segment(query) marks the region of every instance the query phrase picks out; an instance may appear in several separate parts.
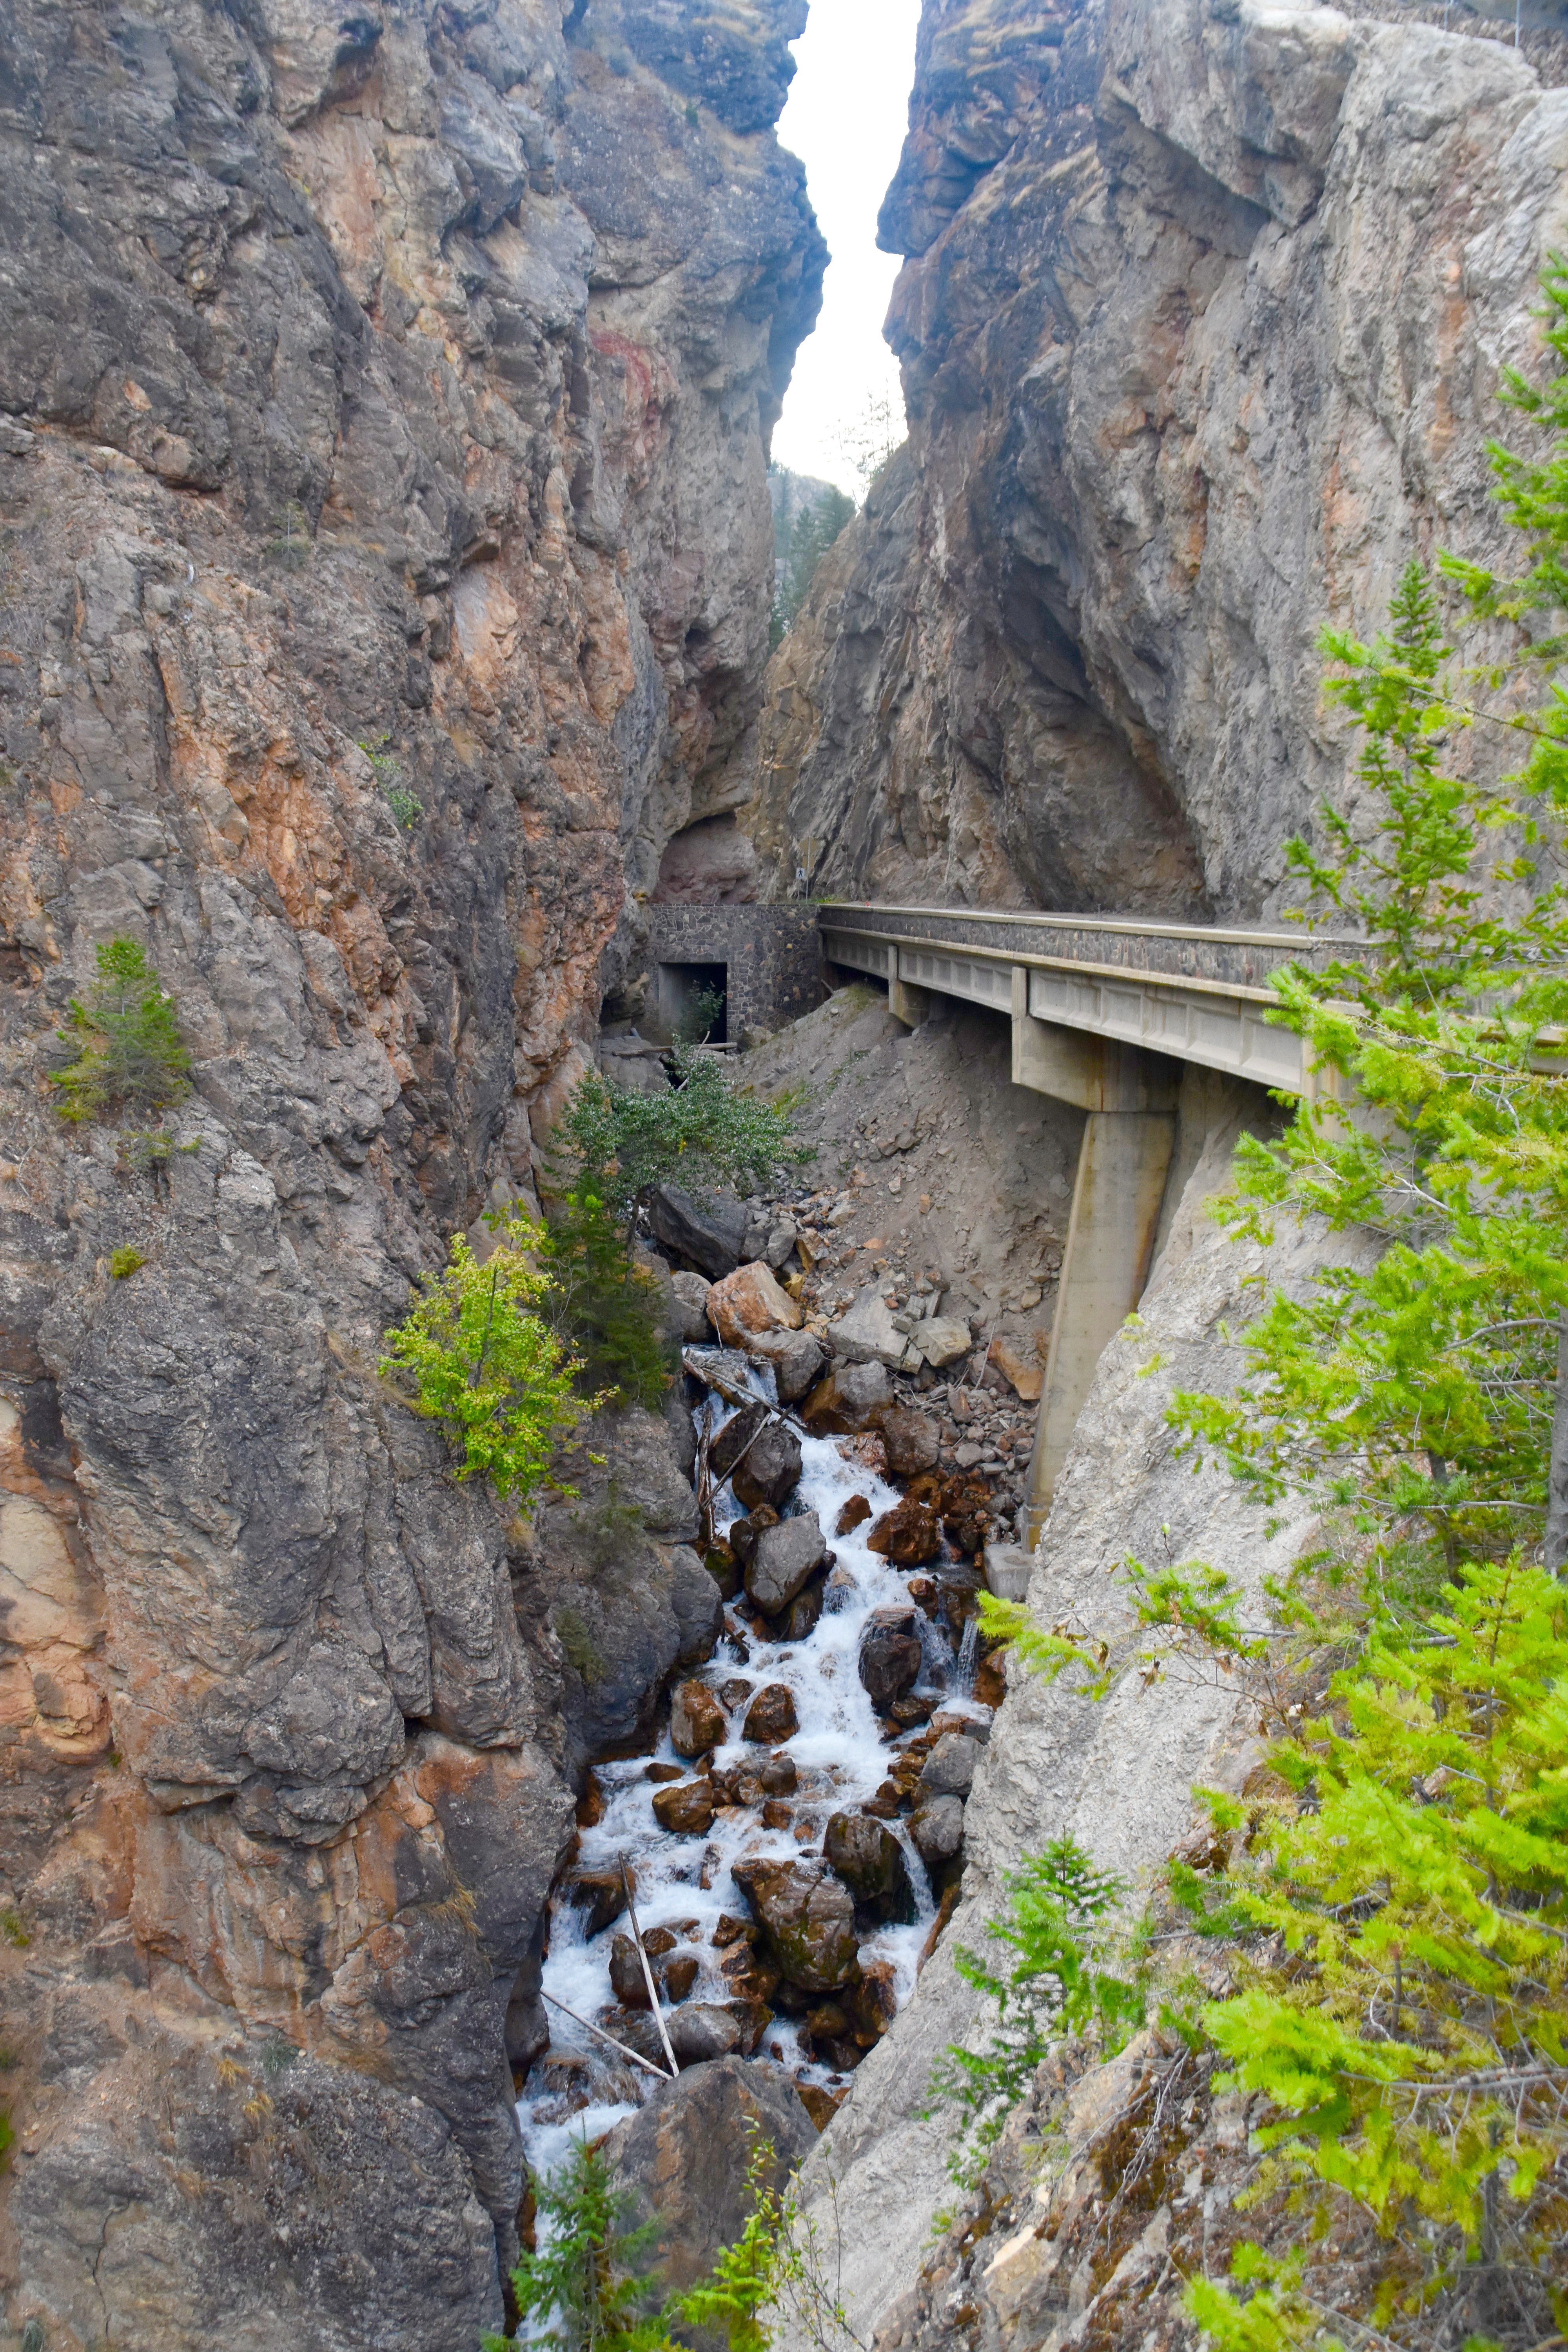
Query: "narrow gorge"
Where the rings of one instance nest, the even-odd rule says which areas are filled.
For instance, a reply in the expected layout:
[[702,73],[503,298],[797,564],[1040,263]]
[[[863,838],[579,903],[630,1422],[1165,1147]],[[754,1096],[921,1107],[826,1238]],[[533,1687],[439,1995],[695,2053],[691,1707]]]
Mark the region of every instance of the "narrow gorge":
[[[1323,677],[1322,631],[1374,635],[1410,558],[1512,564],[1489,455],[1507,371],[1540,372],[1542,272],[1568,244],[1568,8],[1295,0],[923,0],[904,152],[879,217],[909,425],[775,645],[771,442],[829,263],[801,165],[777,137],[808,0],[11,0],[0,34],[0,2342],[17,2352],[470,2352],[519,2320],[509,2273],[539,2238],[538,2181],[589,2136],[684,2289],[743,2228],[749,2126],[762,2126],[833,2273],[830,2319],[780,2326],[790,2352],[1197,2352],[1185,2290],[1244,2243],[1258,2111],[1157,2023],[1103,2053],[1066,2038],[1014,2106],[988,2168],[954,2185],[954,2118],[932,2076],[986,2030],[971,1968],[1024,1858],[1070,1836],[1142,1906],[1205,1837],[1194,1785],[1242,1796],[1265,1758],[1257,1705],[1190,1660],[1148,1674],[1124,1560],[1212,1562],[1258,1610],[1315,1524],[1183,1457],[1166,1417],[1179,1393],[1235,1387],[1235,1333],[1265,1290],[1371,1262],[1366,1235],[1293,1223],[1237,1242],[1208,1216],[1243,1137],[1274,1137],[1314,1079],[1261,1012],[1302,887],[1287,845],[1327,805],[1364,845],[1374,819]],[[626,1176],[631,1258],[664,1353],[641,1389],[595,1375],[537,1492],[472,1475],[386,1350],[460,1245],[489,1265],[506,1215],[588,1214],[561,1169],[584,1104],[632,1105],[614,1170],[700,1065],[732,1115],[773,1120],[732,1186]],[[117,955],[163,995],[165,1095],[136,1066],[104,1117],[61,1088]],[[980,1624],[986,1592],[1099,1652],[1102,1695],[1033,1675]],[[1195,1935],[1172,1960],[1213,1991],[1225,1967]]]

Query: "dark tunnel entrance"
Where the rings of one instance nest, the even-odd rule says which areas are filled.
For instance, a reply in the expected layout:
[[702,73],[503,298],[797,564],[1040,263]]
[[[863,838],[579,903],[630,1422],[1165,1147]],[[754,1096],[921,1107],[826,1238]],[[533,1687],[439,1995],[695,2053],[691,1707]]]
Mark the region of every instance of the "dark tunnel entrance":
[[658,1009],[660,1028],[670,1040],[686,1043],[727,1044],[728,966],[721,962],[659,963]]

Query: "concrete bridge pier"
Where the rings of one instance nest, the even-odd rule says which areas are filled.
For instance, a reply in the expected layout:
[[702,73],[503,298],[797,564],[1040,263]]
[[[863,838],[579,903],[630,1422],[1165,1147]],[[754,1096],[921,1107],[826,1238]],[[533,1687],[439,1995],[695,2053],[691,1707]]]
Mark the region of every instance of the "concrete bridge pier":
[[1102,1350],[1137,1305],[1149,1276],[1176,1140],[1180,1066],[1167,1055],[1061,1027],[1029,1014],[1027,970],[1014,967],[1012,1012],[1014,1082],[1086,1110],[1083,1131],[1020,1535],[1031,1548],[1048,1514],[1054,1487]]

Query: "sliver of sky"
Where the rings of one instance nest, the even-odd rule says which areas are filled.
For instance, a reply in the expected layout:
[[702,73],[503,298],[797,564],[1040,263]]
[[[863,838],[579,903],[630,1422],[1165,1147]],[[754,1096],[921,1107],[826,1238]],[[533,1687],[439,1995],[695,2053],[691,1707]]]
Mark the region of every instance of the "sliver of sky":
[[900,259],[880,252],[875,244],[877,214],[898,162],[906,127],[921,0],[812,0],[806,29],[794,47],[798,68],[777,130],[781,142],[805,163],[810,196],[832,255],[818,325],[799,352],[773,444],[773,457],[796,472],[832,480],[858,499],[861,486],[840,438],[860,420],[876,394],[890,394],[896,419],[903,417],[898,370],[880,331]]

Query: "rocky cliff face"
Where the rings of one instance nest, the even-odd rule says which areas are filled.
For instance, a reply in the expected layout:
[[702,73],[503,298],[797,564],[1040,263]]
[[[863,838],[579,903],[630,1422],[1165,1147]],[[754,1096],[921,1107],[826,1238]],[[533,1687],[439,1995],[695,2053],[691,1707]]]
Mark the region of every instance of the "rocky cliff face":
[[[301,0],[59,10],[23,0],[0,25],[0,765],[5,1381],[0,1645],[8,2105],[18,2126],[0,2254],[16,2325],[37,2316],[51,2348],[111,2340],[169,2352],[243,2332],[255,2347],[462,2347],[494,2322],[521,2181],[508,2063],[539,2041],[531,1987],[546,1885],[572,1828],[571,1775],[590,1746],[625,1736],[712,1617],[676,1433],[644,1414],[600,1435],[648,1531],[616,1559],[570,1522],[505,1523],[375,1380],[379,1337],[418,1275],[492,1198],[529,1195],[538,1139],[584,1063],[632,889],[650,886],[670,836],[725,804],[720,777],[756,711],[772,583],[765,442],[824,262],[798,166],[773,142],[801,0],[674,11],[621,0],[483,0],[336,11]],[[174,999],[195,1082],[163,1158],[117,1127],[63,1128],[47,1080],[65,1006],[110,936],[142,941]]]
[[[814,878],[829,894],[1251,918],[1283,904],[1283,844],[1325,794],[1344,800],[1344,757],[1320,699],[1320,627],[1376,628],[1403,561],[1444,547],[1484,558],[1499,545],[1485,453],[1500,365],[1529,359],[1536,270],[1563,231],[1562,157],[1568,99],[1511,47],[1381,16],[1441,18],[1441,8],[1269,6],[1258,0],[927,0],[905,152],[881,217],[882,242],[906,255],[888,326],[903,366],[910,437],[819,573],[810,604],[772,666],[750,824],[773,887],[786,887],[802,839],[826,845]],[[1561,69],[1559,39],[1538,37],[1542,70]]]

